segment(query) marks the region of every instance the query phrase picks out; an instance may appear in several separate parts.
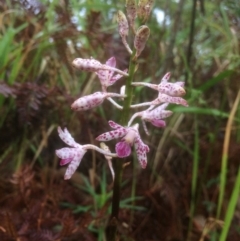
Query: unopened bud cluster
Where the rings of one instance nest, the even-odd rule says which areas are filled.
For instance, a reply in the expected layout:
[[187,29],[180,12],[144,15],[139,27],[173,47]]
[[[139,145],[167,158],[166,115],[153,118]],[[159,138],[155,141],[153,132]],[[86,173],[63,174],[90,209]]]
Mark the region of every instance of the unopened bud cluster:
[[[69,146],[56,151],[56,155],[61,159],[60,165],[68,165],[65,175],[65,179],[69,179],[77,169],[85,153],[90,149],[95,150],[103,154],[108,162],[113,177],[114,179],[114,172],[112,166],[112,158],[123,158],[131,155],[132,146],[134,146],[138,160],[142,168],[145,168],[147,164],[147,155],[149,148],[142,140],[139,131],[139,123],[132,124],[136,118],[140,118],[142,122],[144,130],[148,134],[146,122],[151,123],[154,127],[162,128],[166,126],[164,119],[172,115],[172,111],[166,109],[169,104],[179,104],[184,106],[188,106],[187,101],[181,97],[185,95],[184,82],[176,82],[174,83],[168,82],[170,78],[170,73],[166,73],[158,85],[144,82],[132,82],[132,86],[142,86],[151,88],[158,92],[158,97],[148,102],[141,103],[129,106],[131,109],[145,107],[147,107],[147,109],[133,114],[129,121],[127,126],[120,125],[109,119],[109,125],[113,130],[100,135],[95,139],[101,142],[99,147],[91,144],[81,145],[75,142],[67,129],[62,130],[59,126],[58,130],[60,138]],[[102,104],[106,99],[122,112],[123,107],[111,98],[117,98],[121,101],[126,97],[125,92],[125,85],[122,86],[120,93],[116,93],[108,92],[108,88],[121,79],[129,75],[127,70],[121,70],[116,68],[116,57],[112,57],[103,64],[97,60],[92,58],[87,59],[77,58],[73,61],[72,66],[81,71],[95,72],[99,79],[101,86],[101,90],[92,94],[81,97],[73,102],[71,108],[75,111],[85,111],[96,107]],[[149,17],[153,4],[153,0],[139,0],[138,6],[134,0],[126,0],[126,6],[127,18],[122,11],[118,11],[117,17],[118,23],[118,30],[124,45],[134,61],[139,57],[145,46],[150,34],[149,28],[145,25],[140,26],[135,30],[137,16],[144,24]],[[134,51],[130,48],[127,40],[129,29],[129,24],[134,35],[134,39],[133,43]],[[110,141],[115,139],[118,141],[115,146],[116,153],[112,153],[109,148],[104,142]]]

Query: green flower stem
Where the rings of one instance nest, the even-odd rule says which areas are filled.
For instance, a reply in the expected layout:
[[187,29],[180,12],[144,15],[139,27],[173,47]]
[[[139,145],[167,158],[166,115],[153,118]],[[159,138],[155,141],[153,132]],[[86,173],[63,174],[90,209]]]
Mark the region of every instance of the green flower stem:
[[[120,200],[120,194],[122,175],[123,167],[122,162],[123,164],[123,160],[119,158],[118,158],[113,161],[114,166],[115,176],[113,190],[112,205],[111,216],[109,224],[107,228],[107,241],[115,241],[116,239],[117,223],[119,210]],[[123,108],[122,113],[122,117],[119,123],[123,126],[127,126],[128,121],[130,114],[130,107],[132,100],[133,92],[133,88],[131,85],[134,76],[135,70],[137,63],[133,60],[136,51],[133,51],[130,62],[129,69],[129,75],[126,81],[126,84],[125,93],[127,96],[124,100]]]
[[134,50],[131,56],[131,59],[129,69],[129,75],[126,82],[126,86],[125,93],[126,97],[124,100],[122,116],[121,123],[123,126],[127,125],[130,114],[130,107],[132,100],[133,93],[133,89],[134,89],[132,85],[134,75],[137,64],[137,63],[134,59],[133,61],[136,51],[137,50]]

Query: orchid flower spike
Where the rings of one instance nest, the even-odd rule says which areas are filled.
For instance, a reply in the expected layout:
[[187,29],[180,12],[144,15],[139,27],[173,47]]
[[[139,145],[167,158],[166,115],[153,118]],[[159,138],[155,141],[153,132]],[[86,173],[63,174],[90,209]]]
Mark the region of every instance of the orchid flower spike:
[[[103,69],[96,71],[96,73],[98,76],[101,83],[103,92],[106,92],[107,88],[107,87],[112,85],[124,75],[120,74],[117,74],[113,76],[114,72],[113,70],[101,70]],[[116,61],[115,57],[111,57],[111,58],[107,60],[105,65],[111,67],[115,68],[116,66]],[[127,73],[127,69],[123,71],[126,73]]]
[[157,90],[160,93],[168,95],[174,97],[180,97],[184,95],[186,93],[183,87],[184,87],[184,82],[180,82],[170,83],[168,81],[170,77],[170,72],[166,74],[165,74],[161,81],[162,82],[158,85],[149,83],[141,82],[136,82],[132,83],[132,85],[137,86],[146,86],[153,89]]
[[74,102],[71,106],[72,109],[76,111],[88,110],[97,106],[101,105],[105,99],[111,97],[116,97],[123,98],[126,96],[117,93],[99,92],[95,92],[95,93],[85,96],[81,97],[75,101]]
[[122,75],[127,76],[129,75],[127,73],[116,68],[105,64],[102,64],[98,61],[92,58],[88,59],[77,58],[75,59],[74,59],[72,63],[73,67],[74,67],[80,70],[91,72],[95,72],[101,70],[107,70],[114,71]]
[[75,142],[75,141],[71,135],[66,128],[63,131],[59,126],[58,129],[59,136],[66,144],[70,146],[70,148],[68,147],[63,148],[58,150],[56,150],[56,155],[61,159],[60,163],[61,167],[63,165],[69,164],[66,171],[64,178],[65,180],[70,179],[78,167],[83,157],[87,150],[81,145]]
[[122,138],[121,141],[116,144],[115,149],[118,156],[118,157],[123,158],[129,156],[131,153],[131,146],[134,145],[137,155],[138,160],[142,168],[145,168],[147,164],[147,157],[146,153],[149,152],[149,147],[145,144],[142,141],[139,133],[138,130],[139,125],[135,124],[134,126],[128,127],[124,127],[112,121],[109,121],[109,124],[114,130],[102,134],[96,138],[96,140],[101,141],[109,141],[115,139]]

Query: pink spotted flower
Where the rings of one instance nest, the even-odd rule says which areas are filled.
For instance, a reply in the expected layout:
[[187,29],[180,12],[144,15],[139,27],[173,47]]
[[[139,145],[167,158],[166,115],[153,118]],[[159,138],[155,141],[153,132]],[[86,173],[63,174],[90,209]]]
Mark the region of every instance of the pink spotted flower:
[[140,103],[142,104],[131,105],[131,108],[135,108],[144,106],[149,105],[155,106],[160,104],[165,103],[179,104],[187,107],[188,105],[187,101],[180,96],[182,96],[186,93],[183,87],[184,87],[184,82],[180,82],[170,83],[168,81],[170,77],[170,72],[166,74],[165,74],[161,81],[159,85],[149,83],[141,82],[133,82],[132,85],[135,86],[144,86],[149,87],[158,91],[158,98],[150,102]]
[[167,95],[173,97],[180,97],[184,95],[186,93],[183,87],[184,87],[184,82],[178,81],[180,82],[171,83],[167,81],[169,80],[171,75],[169,71],[168,73],[164,75],[164,76],[161,80],[160,84],[156,85],[156,84],[147,83],[143,82],[136,82],[132,83],[132,85],[137,86],[146,86],[153,89],[157,90],[159,92],[159,96],[160,94]]
[[133,125],[135,126],[128,127],[124,127],[112,121],[107,122],[109,123],[110,127],[114,129],[113,131],[110,131],[102,134],[96,138],[96,140],[101,141],[109,141],[114,139],[123,138],[116,144],[115,149],[118,156],[118,157],[123,158],[129,156],[131,153],[131,149],[132,145],[134,145],[136,152],[138,160],[142,168],[145,168],[147,164],[147,157],[146,153],[149,152],[149,147],[145,144],[142,141],[140,135],[138,131],[138,124]]
[[[112,70],[101,70],[103,69],[96,71],[96,73],[98,76],[102,86],[103,91],[106,91],[107,87],[108,87],[112,85],[121,78],[124,76],[122,74],[118,74],[114,75],[114,71]],[[116,61],[115,57],[111,57],[111,58],[107,60],[105,65],[110,67],[115,68],[116,66]],[[124,72],[127,72],[127,70],[124,70]]]
[[148,108],[147,110],[135,113],[130,120],[128,124],[129,127],[133,121],[136,117],[141,117],[142,121],[146,121],[157,127],[165,127],[166,125],[165,121],[162,119],[164,119],[172,115],[172,111],[168,110],[165,110],[168,105],[168,103],[165,103],[153,109],[154,105],[152,108]]
[[70,179],[78,167],[83,157],[87,150],[81,145],[75,142],[75,141],[71,135],[66,128],[63,131],[59,126],[58,129],[59,136],[66,144],[70,146],[71,147],[67,147],[56,150],[56,155],[61,159],[60,162],[60,166],[64,165],[68,164],[68,165],[64,178],[65,180]]
[[90,72],[96,72],[100,70],[106,70],[116,72],[122,75],[127,76],[129,75],[126,72],[119,69],[115,68],[115,64],[114,66],[106,64],[102,64],[97,60],[93,58],[85,59],[79,58],[77,58],[73,60],[72,65],[77,69]]

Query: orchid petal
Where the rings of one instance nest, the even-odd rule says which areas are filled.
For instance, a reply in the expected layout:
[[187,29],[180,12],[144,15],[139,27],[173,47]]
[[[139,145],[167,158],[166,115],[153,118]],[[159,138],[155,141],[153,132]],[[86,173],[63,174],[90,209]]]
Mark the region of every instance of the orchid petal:
[[171,74],[170,72],[169,72],[165,74],[161,80],[161,83],[167,83],[170,78]]
[[172,111],[168,110],[165,110],[166,106],[167,108],[168,103],[164,103],[166,104],[163,104],[159,106],[154,109],[144,111],[142,115],[142,119],[149,121],[149,120],[154,119],[164,119],[172,115]]
[[124,128],[124,127],[118,124],[113,121],[109,120],[111,121],[108,121],[109,126],[114,129],[123,128]]
[[73,147],[77,147],[79,144],[75,142],[75,141],[71,135],[65,127],[63,131],[60,126],[59,128],[58,126],[58,130],[59,136],[62,140],[64,142],[68,145]]
[[158,86],[158,90],[161,94],[162,93],[175,97],[179,97],[185,95],[186,92],[185,92],[184,88],[179,85],[180,84],[172,83],[162,83]]
[[150,121],[152,125],[156,126],[157,127],[164,128],[166,126],[166,122],[164,120],[156,119],[151,119]]
[[60,162],[60,166],[66,165],[66,164],[70,163],[73,159],[74,158],[69,158],[67,159],[61,159]]
[[115,69],[116,65],[116,60],[114,56],[110,58],[106,61],[106,65],[111,66],[109,67],[114,67]]
[[174,83],[180,86],[183,87],[185,86],[185,82],[181,81],[177,82]]
[[[120,74],[116,74],[116,75],[109,79],[108,86],[110,86],[114,84],[116,82],[121,78],[124,76]],[[123,72],[127,73],[128,70],[126,69],[124,70],[123,71]]]
[[138,160],[140,164],[143,169],[146,168],[147,162],[147,157],[146,153],[149,152],[149,147],[143,143],[140,137],[141,136],[138,136],[135,141],[134,145],[136,152]]
[[70,148],[66,147],[55,151],[57,156],[61,159],[73,159],[76,154],[76,149],[78,148]]
[[74,102],[71,106],[72,109],[76,111],[78,111],[87,110],[95,107],[98,106],[103,103],[104,99],[109,96],[105,93],[101,92],[96,92],[94,93],[80,98],[75,101]]
[[119,128],[115,130],[104,133],[100,135],[96,138],[96,140],[101,141],[108,141],[119,138],[124,137],[122,136],[126,135],[127,131],[127,129],[122,127],[120,128]]
[[[113,77],[115,66],[116,68],[116,61],[115,57],[112,57],[107,60],[105,65],[104,65],[103,64],[101,69],[98,69],[96,72],[96,73],[98,76],[104,91],[106,91],[106,89],[107,87],[112,85],[124,75],[125,74],[117,74],[114,76]],[[120,72],[128,74],[127,73],[127,69],[123,71]],[[105,68],[103,68],[104,66],[105,66]],[[114,69],[111,69],[112,68]]]
[[124,141],[120,141],[122,142],[118,142],[115,147],[116,152],[119,157],[122,158],[129,156],[131,153],[131,148],[130,144]]
[[154,103],[165,103],[163,102],[178,104],[182,105],[187,107],[188,105],[187,101],[180,97],[173,97],[165,94],[159,93],[158,97],[158,101],[156,100],[155,99]]
[[113,74],[113,71],[105,70],[100,70],[95,73],[98,75],[98,76],[102,86],[106,86],[106,87],[108,86],[108,82],[109,78],[111,78]]
[[79,147],[77,155],[75,156],[68,166],[66,171],[65,174],[64,178],[65,180],[70,179],[78,167],[81,161],[83,156],[86,152],[86,150],[85,150],[81,148],[81,150]]

